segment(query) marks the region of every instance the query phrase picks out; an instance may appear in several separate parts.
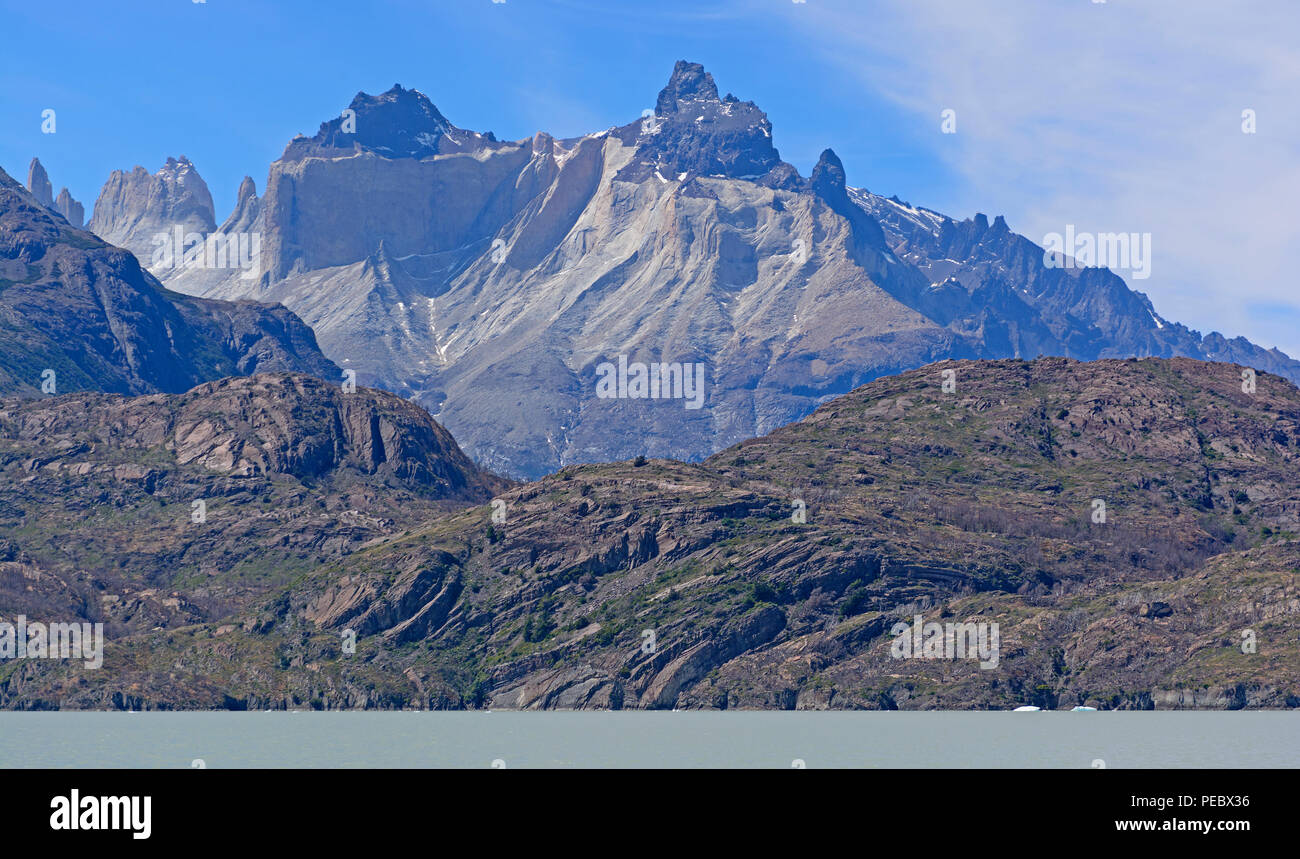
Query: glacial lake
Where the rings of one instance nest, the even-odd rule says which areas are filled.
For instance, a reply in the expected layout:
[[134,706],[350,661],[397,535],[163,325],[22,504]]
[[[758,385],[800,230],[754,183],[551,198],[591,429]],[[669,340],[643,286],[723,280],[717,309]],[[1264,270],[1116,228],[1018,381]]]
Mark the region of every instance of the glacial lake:
[[97,768],[190,768],[197,759],[209,768],[255,767],[506,768],[788,768],[800,761],[808,768],[1090,768],[1099,760],[1108,768],[1300,767],[1300,713],[1288,712],[591,712],[278,712],[0,712],[0,767]]

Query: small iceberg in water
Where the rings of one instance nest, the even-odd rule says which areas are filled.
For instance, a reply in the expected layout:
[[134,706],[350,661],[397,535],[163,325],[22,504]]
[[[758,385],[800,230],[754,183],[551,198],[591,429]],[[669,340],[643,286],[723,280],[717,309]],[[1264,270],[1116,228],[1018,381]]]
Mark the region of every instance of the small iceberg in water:
[[1014,708],[1013,712],[1025,712],[1040,711],[1039,707],[1030,705],[1020,706],[1021,707]]

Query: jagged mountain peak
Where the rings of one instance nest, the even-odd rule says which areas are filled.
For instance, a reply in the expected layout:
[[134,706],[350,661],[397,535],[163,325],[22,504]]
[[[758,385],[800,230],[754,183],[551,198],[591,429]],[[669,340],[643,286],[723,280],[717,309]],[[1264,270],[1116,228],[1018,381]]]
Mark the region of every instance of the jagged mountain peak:
[[63,187],[56,199],[54,206],[69,222],[73,226],[79,229],[84,226],[84,208],[81,203],[74,199],[67,188]]
[[675,113],[684,108],[684,103],[703,101],[719,102],[718,90],[712,76],[707,72],[701,64],[679,59],[675,65],[667,85],[659,93],[656,106],[656,113],[660,116]]
[[182,154],[179,158],[169,157],[158,171],[152,174],[138,164],[131,172],[114,170],[100,192],[87,228],[106,241],[131,251],[147,263],[155,247],[157,237],[179,226],[187,233],[209,234],[216,229],[214,204],[209,190],[195,165]]
[[221,232],[228,234],[254,230],[259,215],[261,211],[261,202],[257,194],[255,181],[250,176],[245,176],[240,183],[237,194],[235,206],[230,215],[221,227]]
[[38,158],[34,158],[30,161],[27,183],[27,188],[40,204],[48,208],[53,206],[53,187],[46,171]]
[[811,176],[811,186],[819,195],[826,197],[832,194],[836,196],[847,195],[847,185],[845,169],[842,162],[833,149],[827,148],[821,154]]
[[808,183],[813,192],[827,204],[829,208],[847,220],[852,227],[854,258],[867,270],[882,279],[887,275],[883,266],[888,249],[882,229],[876,220],[853,202],[848,192],[845,168],[833,149],[827,148],[822,153]]
[[284,158],[299,158],[335,150],[350,150],[359,148],[387,156],[420,158],[438,154],[442,137],[456,129],[424,93],[395,84],[389,90],[375,96],[359,91],[344,114],[321,124],[319,131],[313,138],[299,137],[294,139],[286,150]]
[[53,193],[53,185],[39,159],[35,157],[30,161],[26,188],[43,207],[59,213],[74,227],[81,228],[84,223],[84,208],[81,203],[74,199],[67,187],[62,187],[57,197]]
[[[700,63],[675,64],[655,110],[604,133],[555,140],[545,133],[496,145],[460,128],[442,137],[437,155],[415,159],[349,147],[278,161],[270,168],[259,229],[266,231],[260,281],[227,272],[183,271],[167,279],[170,287],[190,294],[282,300],[316,329],[324,348],[374,383],[421,399],[484,461],[508,473],[535,475],[571,462],[650,455],[696,458],[806,414],[816,404],[861,382],[940,358],[1156,355],[1220,356],[1300,379],[1300,365],[1237,343],[1213,344],[1157,316],[1146,299],[1104,269],[1067,270],[1045,266],[1043,250],[989,214],[957,220],[894,197],[891,201],[847,185],[845,163],[828,148],[807,180],[778,157],[766,115],[752,103],[717,97],[718,85]],[[627,353],[629,361],[696,361],[708,372],[709,394],[697,412],[596,396],[591,365]],[[367,104],[380,113],[424,103],[413,91],[397,89],[358,101],[357,133],[366,130]]]
[[35,196],[31,194],[30,189],[26,188],[13,178],[0,166],[0,192],[9,191],[14,193],[17,199],[26,202],[27,198]]
[[[628,166],[620,178],[640,182],[659,171],[662,176],[667,171],[677,175],[714,176],[760,180],[784,165],[772,141],[772,126],[765,113],[752,102],[742,101],[730,94],[719,100],[717,85],[701,64],[680,60],[676,64],[667,84],[659,94],[653,117],[648,116],[620,130],[623,141],[638,146],[638,156]],[[784,170],[767,184],[790,184],[790,168]]]
[[169,156],[160,170],[157,175],[162,176],[174,176],[178,177],[191,171],[198,172],[193,163],[188,157],[182,154],[179,158]]
[[251,177],[246,175],[242,180],[237,193],[237,204],[244,204],[248,199],[257,197],[256,190],[256,183]]

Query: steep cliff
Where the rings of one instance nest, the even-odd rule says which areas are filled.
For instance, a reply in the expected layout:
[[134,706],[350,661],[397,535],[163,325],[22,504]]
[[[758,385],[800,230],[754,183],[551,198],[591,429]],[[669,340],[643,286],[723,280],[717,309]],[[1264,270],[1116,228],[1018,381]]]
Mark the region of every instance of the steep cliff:
[[87,228],[106,242],[132,251],[145,267],[149,267],[159,236],[170,236],[178,226],[184,234],[194,233],[205,237],[216,229],[214,206],[206,184],[193,165],[184,155],[178,160],[170,157],[157,173],[152,174],[138,165],[130,173],[114,170],[100,192]]

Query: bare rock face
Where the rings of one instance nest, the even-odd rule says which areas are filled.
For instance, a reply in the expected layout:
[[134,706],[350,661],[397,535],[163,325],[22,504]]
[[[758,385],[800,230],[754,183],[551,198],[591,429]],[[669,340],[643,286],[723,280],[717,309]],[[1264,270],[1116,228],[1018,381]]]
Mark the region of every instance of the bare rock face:
[[53,187],[43,166],[36,157],[30,162],[27,183],[27,188],[40,204],[48,208],[53,207]]
[[53,186],[44,167],[37,158],[33,158],[29,166],[27,189],[41,205],[62,215],[74,228],[81,229],[84,225],[84,206],[74,199],[67,188],[63,187],[57,197],[53,197]]
[[206,184],[188,159],[183,156],[178,160],[171,157],[155,175],[137,165],[131,172],[113,171],[99,195],[88,228],[105,241],[131,251],[148,267],[159,236],[171,237],[178,226],[184,235],[195,234],[205,237],[216,229],[213,201]]
[[55,207],[74,228],[82,229],[84,225],[84,208],[81,203],[74,199],[66,187],[63,187],[55,201]]
[[56,400],[21,406],[3,413],[6,435],[18,440],[105,433],[99,443],[127,452],[163,446],[179,465],[197,464],[207,471],[235,475],[286,474],[301,479],[318,478],[343,468],[367,475],[385,474],[406,485],[434,489],[439,497],[484,498],[491,483],[461,451],[448,432],[417,405],[389,393],[361,388],[352,391],[310,376],[280,373],[232,377],[202,384],[182,394],[128,398],[96,394],[78,394],[74,400]]
[[482,241],[484,230],[495,231],[541,192],[546,178],[521,176],[532,161],[531,145],[498,143],[490,136],[462,130],[447,122],[423,93],[397,87],[379,96],[358,95],[351,104],[356,133],[345,132],[343,118],[324,123],[315,138],[296,137],[271,169],[263,205],[267,232],[264,267],[274,281],[296,271],[316,270],[363,261],[382,241],[397,255],[441,253]]
[[251,177],[245,176],[238,190],[235,208],[219,230],[223,233],[230,234],[255,230],[261,222],[261,202],[256,193],[256,186]]

